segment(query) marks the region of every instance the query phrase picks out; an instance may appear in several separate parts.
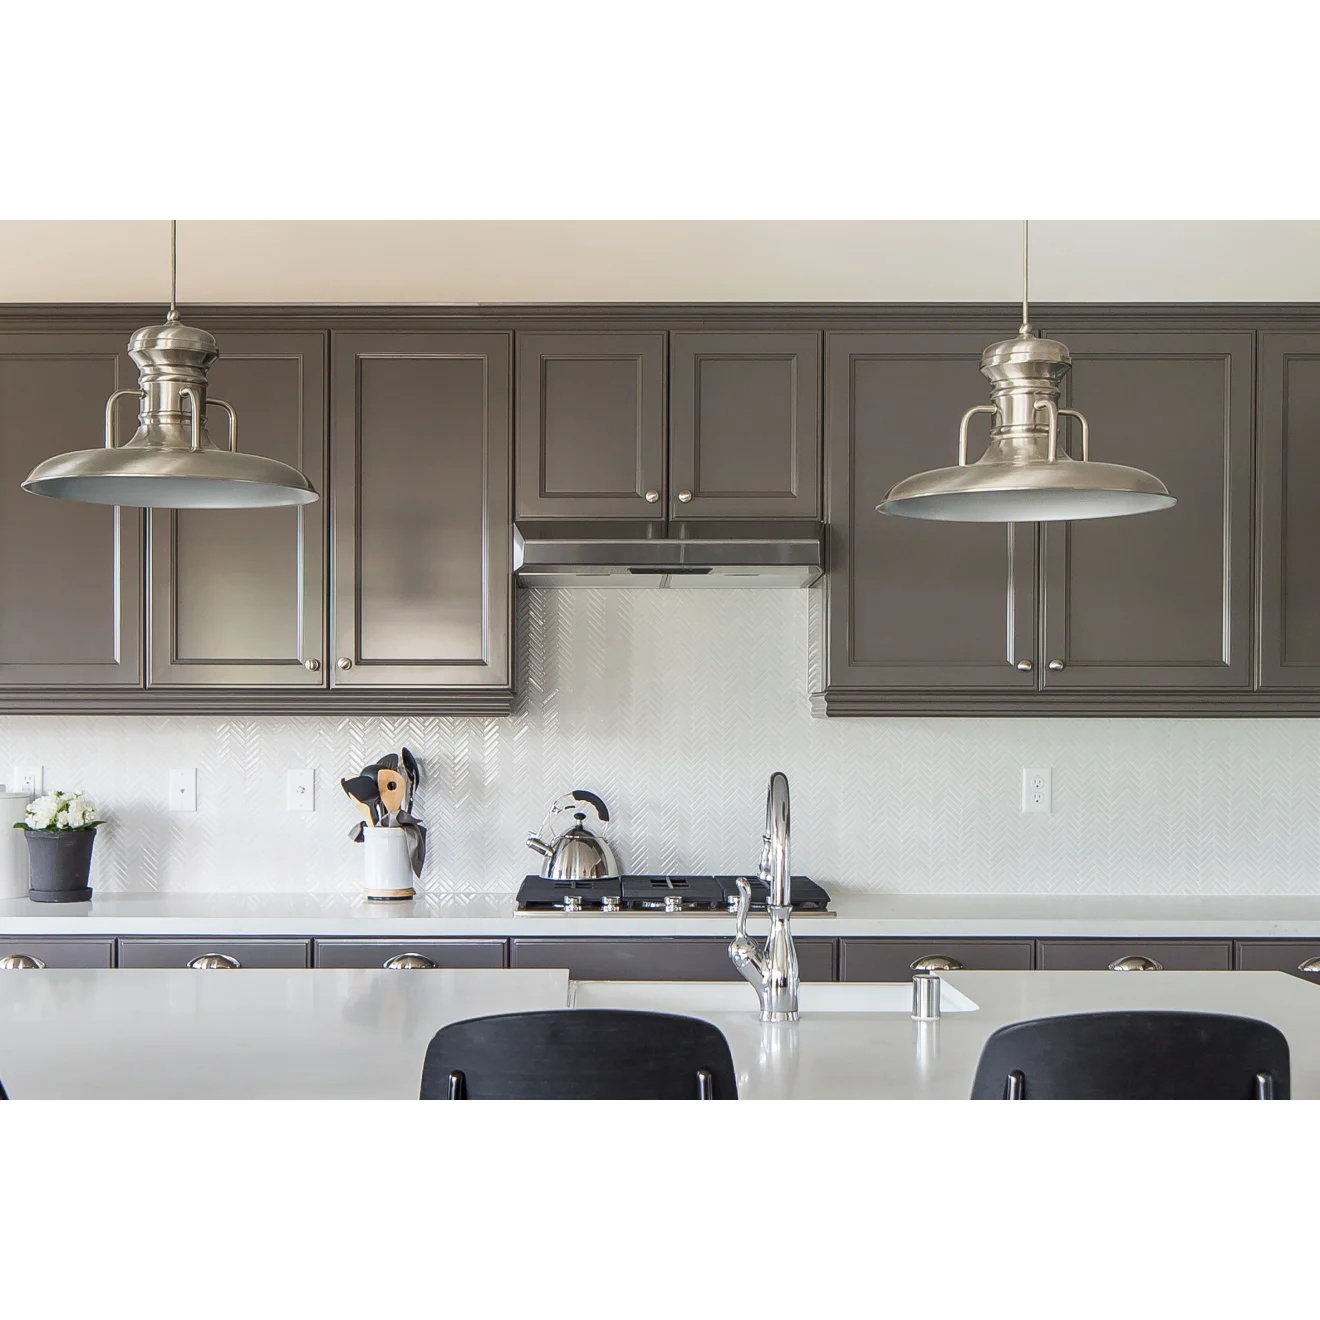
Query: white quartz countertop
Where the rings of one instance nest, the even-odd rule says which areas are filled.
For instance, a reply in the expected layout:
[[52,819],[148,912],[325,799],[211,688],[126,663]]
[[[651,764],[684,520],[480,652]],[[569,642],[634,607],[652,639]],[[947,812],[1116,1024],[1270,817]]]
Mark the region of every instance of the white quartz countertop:
[[[0,973],[0,1077],[12,1098],[416,1098],[426,1044],[445,1022],[491,1013],[568,1007],[593,986],[597,1003],[609,998],[609,983],[570,983],[564,970],[385,971],[381,970],[248,970],[238,973],[120,969]],[[983,1043],[998,1026],[1033,1017],[1119,1008],[1189,1009],[1255,1016],[1276,1024],[1290,1040],[1293,1098],[1320,1098],[1320,987],[1276,972],[1152,972],[1137,974],[1035,971],[950,973],[945,984],[975,1006],[918,1024],[905,1012],[805,1011],[798,1024],[762,1025],[750,986],[744,1006],[730,1012],[727,982],[709,987],[720,1011],[688,1010],[719,1025],[731,1045],[741,1098],[966,1098]],[[646,987],[628,986],[629,1006],[645,1007]],[[655,1007],[664,1007],[674,985],[654,984]],[[699,999],[703,986],[686,983],[683,995]]]
[[[85,904],[38,904],[24,898],[0,901],[0,936],[25,935],[373,936],[383,938],[418,936],[492,937],[690,935],[731,936],[730,916],[600,914],[516,916],[512,893],[424,895],[405,903],[372,903],[355,894],[268,893],[106,893]],[[798,937],[893,936],[920,937],[1296,938],[1320,940],[1320,897],[1108,897],[909,895],[863,894],[835,888],[831,892],[834,916],[800,914],[792,920]],[[753,931],[766,924],[753,916]]]

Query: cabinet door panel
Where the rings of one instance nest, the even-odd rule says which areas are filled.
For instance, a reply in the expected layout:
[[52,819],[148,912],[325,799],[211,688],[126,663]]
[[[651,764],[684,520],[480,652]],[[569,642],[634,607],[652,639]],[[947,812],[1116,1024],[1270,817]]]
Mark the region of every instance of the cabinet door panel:
[[333,344],[332,498],[333,502],[333,686],[504,687],[511,683],[511,538],[509,476],[509,335],[400,333],[335,333]]
[[382,968],[391,959],[411,952],[429,958],[438,968],[503,968],[506,964],[506,941],[494,939],[446,939],[426,938],[406,940],[385,940],[354,938],[318,939],[314,942],[314,965],[319,968]]
[[816,333],[773,334],[745,333],[675,333],[670,340],[669,513],[671,519],[820,517],[820,339]]
[[840,979],[844,981],[875,981],[892,982],[910,980],[913,975],[912,963],[922,958],[940,956],[949,958],[970,970],[1027,970],[1033,966],[1033,943],[1029,940],[953,940],[935,939],[912,940],[859,938],[840,940]]
[[[231,403],[238,413],[240,449],[285,462],[307,474],[323,499],[300,508],[152,511],[149,517],[149,686],[325,686],[326,577],[325,572],[325,334],[221,333],[220,358],[210,373],[210,394]],[[212,438],[221,448],[229,444],[228,417],[218,408],[208,415]]]
[[310,941],[295,939],[218,939],[196,938],[175,939],[140,937],[128,937],[119,940],[119,966],[123,968],[186,968],[193,959],[210,954],[220,954],[236,959],[242,968],[304,968],[310,965]]
[[[511,948],[511,965],[515,968],[568,968],[572,980],[619,980],[734,981],[742,979],[728,957],[728,939],[699,937],[570,938],[570,937],[514,939]],[[834,979],[834,945],[830,939],[795,939],[802,981],[830,981]]]
[[[991,329],[981,334],[834,334],[827,336],[826,498],[829,527],[825,687],[1035,691],[1035,525],[965,524],[921,521],[879,514],[875,507],[895,482],[918,472],[956,463],[958,424],[964,411],[989,397],[978,367],[982,348],[996,337]],[[1015,668],[1019,660],[1031,661],[1031,672]]]
[[1075,333],[1050,329],[1071,348],[1074,364],[1068,380],[1070,404],[1090,421],[1092,459],[1141,467],[1161,478],[1179,502],[1171,509],[1136,516],[1045,524],[1044,684],[1047,689],[1115,688],[1244,689],[1250,686],[1251,452],[1252,339],[1250,333]]
[[1040,940],[1037,955],[1037,968],[1049,970],[1103,970],[1119,959],[1130,956],[1143,956],[1154,960],[1166,970],[1229,970],[1232,966],[1232,944],[1228,941],[1147,941],[1063,940]]
[[1302,971],[1302,965],[1312,961],[1320,961],[1320,941],[1247,940],[1236,942],[1236,967],[1243,970],[1274,970],[1286,972],[1301,979],[1320,983],[1320,971]]
[[[518,339],[518,420],[516,442],[517,517],[521,518],[617,518],[663,522],[665,514],[665,333],[519,334]],[[659,498],[647,501],[648,490]]]
[[[103,445],[105,402],[114,390],[137,388],[137,369],[125,353],[129,332],[87,333],[42,332],[0,334],[0,687],[140,687],[143,680],[143,511],[52,499],[25,493],[19,486],[36,464],[60,453]],[[130,439],[136,425],[135,400],[126,397],[117,404],[116,422],[119,441]]]
[[1265,689],[1320,688],[1320,522],[1315,515],[1315,493],[1320,487],[1320,356],[1320,334],[1263,333],[1260,338],[1259,421],[1257,452],[1259,570],[1260,574],[1260,686]]
[[108,968],[115,966],[115,941],[111,938],[100,939],[90,938],[64,939],[41,937],[0,936],[0,956],[25,955],[39,960],[51,969]]

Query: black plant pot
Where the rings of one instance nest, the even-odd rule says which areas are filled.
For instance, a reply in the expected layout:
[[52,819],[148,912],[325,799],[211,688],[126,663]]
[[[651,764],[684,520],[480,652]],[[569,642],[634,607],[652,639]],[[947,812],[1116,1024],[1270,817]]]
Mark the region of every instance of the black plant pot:
[[25,831],[30,859],[30,900],[37,902],[85,902],[92,898],[92,890],[88,883],[96,830],[71,830]]

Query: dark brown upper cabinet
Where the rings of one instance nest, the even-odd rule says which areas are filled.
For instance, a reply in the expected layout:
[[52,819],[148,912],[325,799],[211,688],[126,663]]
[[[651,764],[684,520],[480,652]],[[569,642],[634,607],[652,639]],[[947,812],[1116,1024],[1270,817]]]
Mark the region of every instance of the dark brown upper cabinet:
[[332,688],[342,691],[363,688],[447,689],[455,709],[465,691],[477,698],[472,710],[507,709],[512,696],[510,451],[511,337],[508,333],[397,332],[335,332],[332,349]]
[[[1080,332],[1052,325],[1048,333],[1068,344],[1074,363],[1066,382],[1070,405],[1089,420],[1091,459],[1140,467],[1160,477],[1178,501],[1173,508],[1136,516],[1042,524],[1044,569],[1042,685],[1045,691],[1249,689],[1251,620],[1252,336],[1249,332]],[[1080,457],[1077,435],[1070,435],[1071,452]]]
[[876,708],[943,710],[955,694],[1033,694],[1036,687],[1036,538],[1034,525],[935,523],[880,514],[875,507],[895,482],[918,472],[956,463],[959,418],[988,397],[978,366],[982,349],[1001,334],[990,329],[958,332],[829,334],[826,345],[825,479],[829,574],[811,605],[823,608],[821,649],[814,658],[816,707],[832,713],[865,713]]
[[752,332],[677,332],[671,335],[668,491],[668,514],[671,519],[820,518],[820,335],[810,332],[787,334]]
[[1258,429],[1257,451],[1259,579],[1259,682],[1263,690],[1320,689],[1320,520],[1317,516],[1317,493],[1320,489],[1320,330],[1306,333],[1262,333],[1259,346]]
[[663,522],[666,504],[665,381],[666,334],[661,331],[641,333],[530,333],[518,335],[518,404],[516,458],[517,516],[522,519],[616,519]]
[[[114,390],[136,388],[137,370],[125,351],[131,329],[100,332],[33,331],[0,334],[0,688],[139,688],[143,681],[143,511],[57,500],[24,493],[19,485],[38,462],[65,451],[96,448],[103,444],[106,402]],[[137,421],[133,399],[118,402],[116,420],[119,441],[130,439]]]
[[[322,499],[306,506],[241,510],[153,510],[148,517],[148,686],[326,687],[326,363],[328,336],[324,333],[250,333],[223,330],[217,337],[221,354],[210,375],[209,393],[232,404],[238,415],[240,449],[282,461],[306,473]],[[208,417],[212,438],[221,448],[230,445],[228,417],[216,408]]]

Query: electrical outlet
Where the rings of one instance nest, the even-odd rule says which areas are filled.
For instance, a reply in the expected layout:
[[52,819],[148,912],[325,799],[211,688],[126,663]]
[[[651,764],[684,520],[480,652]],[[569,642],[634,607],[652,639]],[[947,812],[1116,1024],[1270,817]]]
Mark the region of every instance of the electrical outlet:
[[1023,813],[1050,813],[1052,809],[1052,792],[1051,771],[1047,768],[1023,768],[1022,773],[1022,804],[1021,809]]
[[195,767],[187,769],[174,769],[169,772],[168,793],[168,807],[169,811],[193,812],[197,810],[196,782],[197,774]]
[[286,811],[311,811],[315,810],[314,799],[314,769],[290,769],[286,775]]
[[14,765],[8,787],[9,791],[29,794],[33,796],[40,796],[43,792],[43,766],[22,766]]

